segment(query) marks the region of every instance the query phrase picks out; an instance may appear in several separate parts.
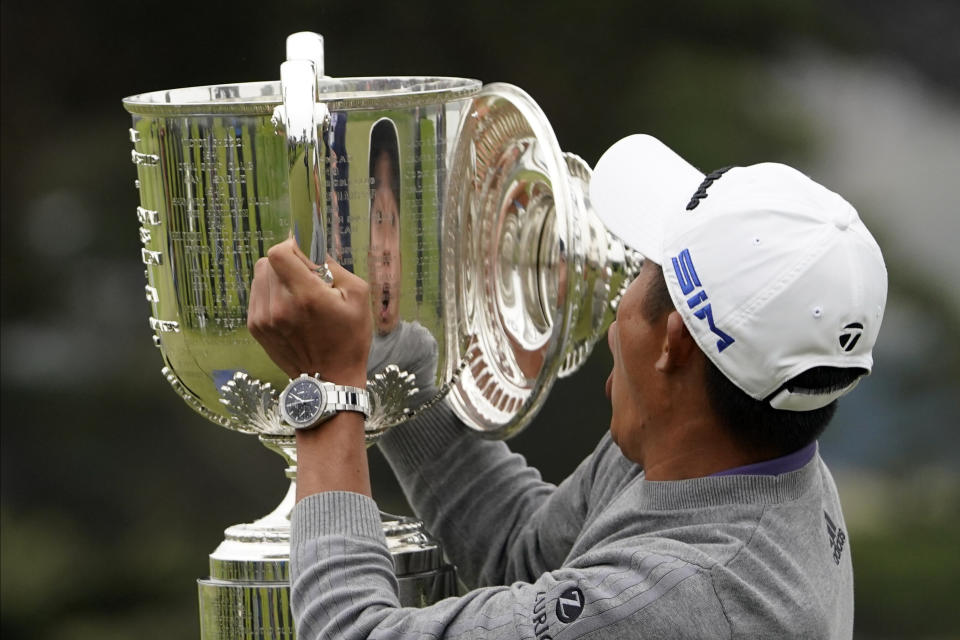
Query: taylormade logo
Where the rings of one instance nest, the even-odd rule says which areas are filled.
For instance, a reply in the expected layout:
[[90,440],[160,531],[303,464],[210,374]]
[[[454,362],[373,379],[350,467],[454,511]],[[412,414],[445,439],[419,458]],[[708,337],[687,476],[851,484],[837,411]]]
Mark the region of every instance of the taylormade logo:
[[[707,322],[710,330],[719,338],[717,342],[718,353],[723,351],[729,346],[735,342],[734,338],[727,334],[715,325],[711,304],[707,302],[708,296],[702,286],[693,264],[689,249],[684,249],[675,257],[671,259],[674,271],[682,292],[686,296],[690,296],[687,300],[688,305],[696,317]],[[689,295],[695,291],[695,295]]]
[[859,322],[853,322],[844,326],[842,332],[839,337],[839,343],[841,347],[845,352],[849,352],[853,350],[863,333],[865,327]]

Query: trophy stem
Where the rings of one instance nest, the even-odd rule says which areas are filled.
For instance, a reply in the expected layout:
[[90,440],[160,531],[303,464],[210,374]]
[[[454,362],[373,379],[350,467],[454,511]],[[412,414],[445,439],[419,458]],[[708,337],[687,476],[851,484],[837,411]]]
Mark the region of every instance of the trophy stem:
[[[286,495],[273,511],[252,523],[234,525],[225,530],[225,539],[209,557],[210,577],[198,580],[201,640],[292,640],[296,637],[290,606],[289,569],[290,534],[290,517],[296,502],[296,445],[294,436],[263,436],[259,439],[267,448],[280,454],[288,464],[284,474],[291,480]],[[425,606],[455,594],[457,590],[455,567],[444,562],[441,546],[424,531],[421,522],[412,518],[381,513],[382,525],[398,580],[401,606]]]

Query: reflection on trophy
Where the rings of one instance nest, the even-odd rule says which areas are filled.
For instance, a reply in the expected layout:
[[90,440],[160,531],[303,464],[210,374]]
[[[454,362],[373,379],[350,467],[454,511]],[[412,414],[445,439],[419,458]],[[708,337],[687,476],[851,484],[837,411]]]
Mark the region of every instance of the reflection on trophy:
[[[281,420],[276,397],[288,380],[246,331],[246,312],[254,264],[272,245],[292,235],[318,265],[329,256],[370,283],[374,332],[367,370],[373,408],[366,427],[368,441],[439,402],[448,402],[466,425],[487,437],[506,438],[522,430],[539,410],[556,378],[576,370],[612,319],[614,305],[639,266],[639,258],[610,236],[592,213],[587,195],[591,169],[579,158],[561,152],[549,123],[532,99],[516,87],[457,78],[423,77],[332,78],[324,75],[322,37],[304,32],[289,37],[280,82],[257,82],[156,91],[126,98],[141,205],[137,210],[154,340],[163,357],[165,378],[193,409],[219,425],[254,435],[287,460],[291,488],[275,511],[255,522],[227,528],[225,541],[210,555],[210,578],[199,581],[202,638],[293,638],[288,589],[289,515],[294,503],[296,468],[293,429]],[[417,521],[383,514],[383,523],[400,585],[401,604],[419,607],[455,593],[455,572]]]
[[402,280],[403,253],[401,240],[399,140],[396,127],[391,120],[385,118],[378,121],[371,130],[369,163],[370,195],[369,220],[369,246],[367,256],[367,279],[370,286],[370,298],[374,329],[368,363],[368,375],[372,376],[392,365],[410,374],[416,389],[411,391],[418,398],[405,399],[405,408],[416,406],[436,395],[435,378],[438,359],[437,343],[430,331],[417,321],[402,319],[400,312],[400,302],[403,291]]
[[375,124],[371,132],[370,163],[371,200],[369,221],[370,237],[368,256],[368,274],[376,335],[380,337],[387,336],[396,330],[400,319],[398,306],[401,265],[399,198],[399,177],[398,142],[395,128],[390,120],[384,119]]

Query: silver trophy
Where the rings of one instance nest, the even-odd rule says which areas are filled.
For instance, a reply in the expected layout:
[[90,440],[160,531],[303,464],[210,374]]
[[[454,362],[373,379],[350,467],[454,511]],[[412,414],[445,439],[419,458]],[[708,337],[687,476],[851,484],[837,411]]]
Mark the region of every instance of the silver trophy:
[[[430,77],[332,78],[324,75],[322,37],[302,32],[289,37],[280,81],[215,85],[153,92],[125,98],[141,203],[137,210],[153,338],[164,359],[163,375],[192,408],[220,426],[255,435],[287,461],[291,485],[282,503],[264,519],[227,528],[225,541],[210,555],[210,578],[199,580],[201,638],[294,638],[288,583],[289,516],[294,504],[296,469],[293,429],[281,421],[276,398],[288,380],[245,329],[253,265],[274,244],[291,236],[318,265],[329,256],[370,283],[374,331],[367,373],[374,408],[366,426],[367,442],[439,402],[447,402],[466,424],[488,438],[506,438],[522,430],[541,407],[555,379],[578,369],[610,322],[617,299],[639,267],[640,258],[607,233],[591,209],[588,194],[590,168],[579,157],[562,153],[549,123],[535,102],[517,87],[458,78]],[[415,520],[383,514],[383,526],[394,561],[402,605],[422,606],[456,593],[455,575],[438,546]]]

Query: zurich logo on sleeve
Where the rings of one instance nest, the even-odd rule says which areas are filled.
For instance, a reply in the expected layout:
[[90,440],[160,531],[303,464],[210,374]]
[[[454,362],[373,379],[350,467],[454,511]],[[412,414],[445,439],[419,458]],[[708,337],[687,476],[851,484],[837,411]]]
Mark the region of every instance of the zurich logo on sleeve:
[[708,296],[701,283],[694,267],[689,249],[684,249],[675,257],[671,259],[673,268],[682,292],[685,296],[689,296],[686,301],[689,308],[693,310],[694,316],[707,322],[711,332],[719,338],[717,342],[718,353],[723,351],[729,346],[735,342],[734,338],[717,327],[713,319],[712,306],[708,301]]

